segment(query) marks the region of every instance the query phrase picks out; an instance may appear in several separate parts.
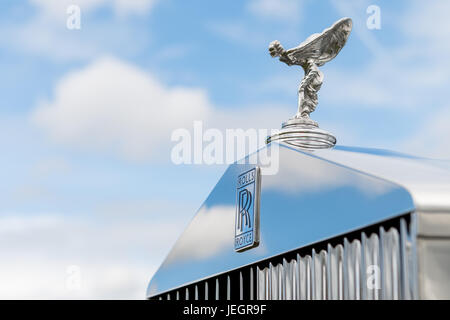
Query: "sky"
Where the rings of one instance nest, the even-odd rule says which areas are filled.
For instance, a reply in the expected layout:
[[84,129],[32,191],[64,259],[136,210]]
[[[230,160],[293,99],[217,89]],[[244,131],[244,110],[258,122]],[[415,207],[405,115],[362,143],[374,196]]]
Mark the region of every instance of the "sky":
[[[268,54],[268,43],[277,39],[287,48],[295,47],[312,33],[320,32],[342,17],[353,18],[353,29],[346,45],[335,59],[322,67],[325,79],[319,94],[319,105],[311,117],[336,136],[339,145],[382,148],[435,158],[450,159],[450,21],[447,16],[450,6],[449,1],[372,1],[252,0],[248,1],[114,0],[5,0],[0,5],[0,160],[0,298],[43,299],[143,299],[149,280],[226,168],[224,164],[174,164],[171,158],[172,132],[180,127],[192,131],[194,121],[202,121],[204,128],[276,128],[296,111],[296,90],[303,74],[301,69],[284,65]],[[368,28],[372,4],[379,8],[379,28]],[[73,27],[71,4],[80,10],[79,29]]]

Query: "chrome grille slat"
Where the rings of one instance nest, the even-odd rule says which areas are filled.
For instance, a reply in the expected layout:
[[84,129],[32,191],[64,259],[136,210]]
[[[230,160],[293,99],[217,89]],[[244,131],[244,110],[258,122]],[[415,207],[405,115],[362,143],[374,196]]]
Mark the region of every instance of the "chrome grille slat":
[[227,277],[227,300],[231,300],[231,280],[229,274]]
[[349,287],[353,284],[351,284],[352,279],[349,278],[349,273],[350,275],[351,271],[347,269],[351,268],[350,264],[348,263],[349,257],[349,251],[350,251],[349,247],[349,243],[347,238],[344,238],[344,249],[343,266],[344,286],[344,300],[348,300],[350,296],[350,291]]
[[217,277],[215,282],[216,284],[215,292],[215,296],[216,300],[219,300],[219,280]]
[[366,235],[363,231],[361,234],[361,265],[360,269],[361,277],[361,300],[367,300],[367,263],[365,251],[367,247],[367,239]]
[[408,261],[408,257],[407,244],[406,246],[407,240],[407,232],[406,221],[403,217],[400,221],[400,247],[401,269],[401,276],[400,280],[401,284],[401,296],[405,299],[411,299],[411,297],[408,279],[408,267],[407,269]]
[[387,288],[385,287],[386,283],[385,278],[386,280],[385,263],[385,253],[384,255],[385,250],[384,246],[385,242],[384,237],[384,228],[380,226],[379,231],[379,259],[380,257],[379,263],[380,269],[381,289],[381,297],[379,297],[383,300],[386,300],[386,290]]
[[354,276],[353,274],[354,282],[354,299],[359,300],[361,299],[361,290],[362,292],[361,283],[361,278],[362,274],[361,269],[361,242],[358,240],[356,240],[352,242],[352,256],[351,254],[352,259],[351,262],[353,266],[354,270]]
[[[380,292],[377,288],[381,286],[381,278],[374,278],[373,272],[382,272],[378,267],[380,264],[379,239],[378,234],[372,234],[368,239],[367,244],[367,248],[365,248],[365,253],[367,264],[366,268],[368,268],[366,274],[368,274],[368,279],[366,280],[367,296],[367,300],[378,300]],[[375,267],[369,267],[373,265]],[[369,287],[369,283],[372,285]]]
[[410,224],[411,232],[408,233],[408,239],[410,254],[408,255],[409,261],[408,265],[411,271],[411,275],[409,279],[411,284],[412,299],[418,299],[418,282],[416,281],[417,277],[417,267],[416,258],[417,254],[416,249],[416,237],[411,235],[417,235],[417,218],[414,213],[411,217],[411,222]]
[[328,288],[328,280],[327,282],[328,276],[327,278],[328,270],[328,256],[327,251],[323,250],[322,250],[319,257],[320,259],[321,265],[321,269],[320,273],[321,277],[321,283],[322,299],[326,300],[327,299],[329,295]]
[[[362,231],[359,239],[349,240],[345,237],[342,244],[334,246],[327,244],[327,248],[318,252],[313,248],[310,255],[302,256],[298,253],[296,259],[288,260],[284,257],[281,263],[275,264],[270,261],[268,270],[271,290],[266,290],[266,281],[258,281],[258,292],[269,292],[269,295],[259,294],[257,299],[298,299],[302,300],[345,299],[357,300],[362,299],[410,299],[411,295],[406,294],[409,282],[411,276],[407,274],[408,266],[413,263],[407,259],[409,255],[401,253],[407,250],[407,231],[405,219],[400,230],[392,227],[387,231],[381,226],[378,233],[372,233],[369,237]],[[266,269],[259,269],[258,277],[263,277]]]
[[254,277],[253,268],[250,268],[250,300],[254,300]]
[[310,298],[311,300],[315,300],[316,298],[316,276],[315,272],[316,268],[315,267],[317,258],[316,255],[315,249],[313,249],[312,252],[310,268],[309,273],[311,277],[310,283],[311,285],[311,293]]
[[244,285],[244,281],[242,272],[243,271],[239,272],[239,294],[240,300],[243,300],[244,294],[243,289]]
[[284,300],[292,300],[293,292],[294,279],[293,278],[293,272],[295,260],[294,259],[292,263],[288,263],[286,259],[283,259],[283,268],[285,272],[283,277],[284,283]]
[[413,214],[408,224],[406,217],[399,219],[395,227],[382,225],[370,232],[365,231],[341,238],[341,243],[337,240],[323,244],[319,247],[312,246],[309,252],[302,249],[297,253],[289,254],[218,276],[185,287],[184,297],[178,290],[157,297],[161,299],[210,299],[214,296],[215,300],[224,299],[289,300],[317,300],[330,299],[334,300],[353,299],[373,300],[384,299],[413,299],[417,297],[417,275],[414,238],[410,233],[414,233],[415,223]]
[[312,279],[311,272],[311,268],[312,260],[311,256],[308,255],[308,256],[300,258],[300,262],[301,266],[299,273],[300,273],[300,279],[301,284],[300,291],[300,299],[303,300],[311,300],[312,290],[311,277]]
[[262,291],[262,300],[266,300],[270,299],[270,289],[271,291],[270,282],[270,272],[269,267],[265,267],[267,268],[262,269],[263,279],[263,287],[258,286],[258,291]]

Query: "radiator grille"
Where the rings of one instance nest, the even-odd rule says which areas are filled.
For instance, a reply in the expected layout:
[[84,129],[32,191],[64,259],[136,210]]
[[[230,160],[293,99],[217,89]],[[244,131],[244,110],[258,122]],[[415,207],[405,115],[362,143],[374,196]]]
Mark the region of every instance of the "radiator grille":
[[248,266],[154,297],[159,299],[196,300],[221,300],[226,299],[255,300],[315,300],[334,299],[341,300],[413,299],[417,298],[417,278],[415,248],[415,240],[411,235],[415,226],[412,214],[386,224],[369,228],[328,242],[322,243]]

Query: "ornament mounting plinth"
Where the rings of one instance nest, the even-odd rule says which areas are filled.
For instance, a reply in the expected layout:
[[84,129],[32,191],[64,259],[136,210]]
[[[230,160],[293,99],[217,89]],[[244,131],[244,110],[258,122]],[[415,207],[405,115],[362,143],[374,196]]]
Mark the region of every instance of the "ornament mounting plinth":
[[318,127],[318,123],[308,117],[298,117],[300,118],[294,117],[282,123],[282,128],[286,128],[293,127],[301,125],[311,125],[317,127]]
[[282,128],[279,132],[267,138],[266,144],[275,141],[284,142],[284,143],[297,147],[308,149],[324,149],[333,147],[336,143],[336,139],[334,135],[324,130],[320,129],[316,122],[308,118],[293,118],[283,123]]

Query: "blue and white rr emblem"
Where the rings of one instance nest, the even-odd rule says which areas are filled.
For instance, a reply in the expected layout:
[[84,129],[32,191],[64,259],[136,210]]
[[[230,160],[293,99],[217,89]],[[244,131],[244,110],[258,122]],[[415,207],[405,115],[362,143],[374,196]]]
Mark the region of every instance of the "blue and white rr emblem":
[[236,251],[242,251],[257,246],[259,243],[259,206],[260,168],[256,167],[243,173],[238,176],[237,187],[236,220],[235,218],[235,244],[234,246]]

